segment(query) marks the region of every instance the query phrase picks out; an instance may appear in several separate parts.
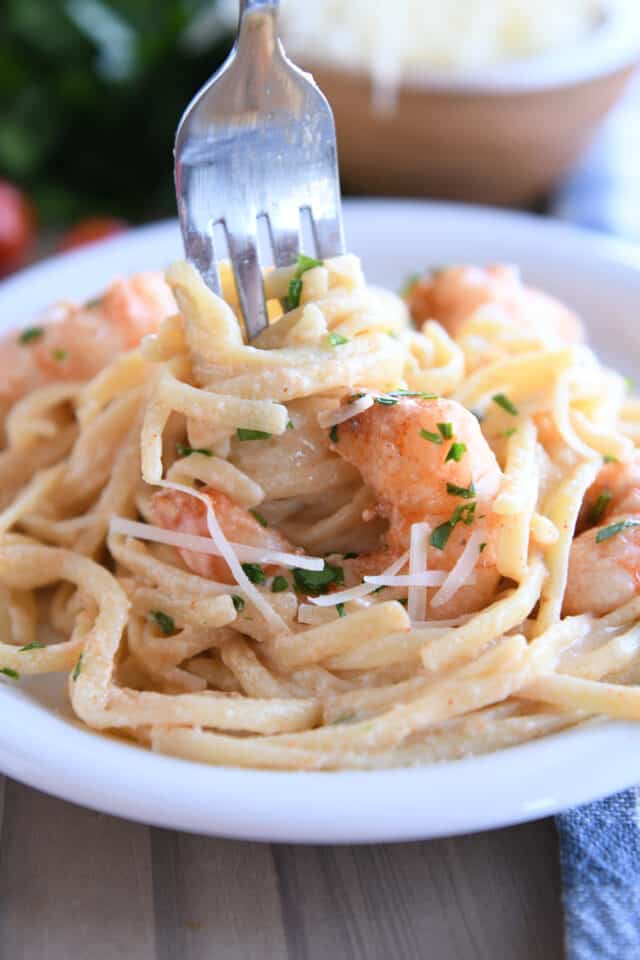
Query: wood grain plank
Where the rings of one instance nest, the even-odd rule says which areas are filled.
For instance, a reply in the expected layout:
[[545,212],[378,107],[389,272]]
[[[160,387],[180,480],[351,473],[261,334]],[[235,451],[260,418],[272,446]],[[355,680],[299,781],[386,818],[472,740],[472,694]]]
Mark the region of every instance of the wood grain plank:
[[50,797],[8,779],[6,784],[4,818],[0,844],[0,957],[12,960],[68,960],[85,957],[94,960],[155,960],[155,948],[148,827],[98,814]]
[[409,960],[428,956],[442,960],[484,960],[489,957],[516,957],[521,960],[558,960],[562,957],[560,892],[555,833],[552,820],[489,833],[433,842],[357,847],[273,847],[273,853],[279,877],[290,957],[299,960]]
[[157,960],[257,960],[285,960],[288,956],[276,874],[268,845],[216,839],[153,829],[151,835],[156,921]]

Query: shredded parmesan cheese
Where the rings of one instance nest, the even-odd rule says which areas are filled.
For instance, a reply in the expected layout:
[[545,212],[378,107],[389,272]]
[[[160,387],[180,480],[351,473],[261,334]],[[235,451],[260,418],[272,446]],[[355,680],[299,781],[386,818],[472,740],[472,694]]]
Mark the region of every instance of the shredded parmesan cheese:
[[[337,604],[362,598],[374,592],[378,587],[374,584],[365,582],[357,586],[346,589],[342,591],[321,596],[308,598],[313,603],[321,607],[333,606]],[[380,577],[387,578],[396,574],[406,563],[409,555],[407,551],[385,570]]]
[[480,546],[484,534],[482,530],[476,529],[471,535],[463,551],[440,589],[431,600],[432,607],[442,606],[452,598],[458,590],[469,582],[480,555]]
[[221,529],[210,501],[206,495],[188,486],[170,481],[160,480],[156,485],[184,493],[197,499],[205,505],[207,525],[212,538],[230,569],[235,580],[248,599],[261,614],[273,632],[277,634],[287,634],[289,630],[286,624],[260,592],[251,582],[246,575],[234,550]]
[[[409,572],[412,577],[427,572],[427,544],[430,528],[427,523],[416,523],[411,526],[409,558]],[[408,589],[408,613],[411,620],[426,620],[426,594],[424,586],[413,583]]]
[[319,413],[317,418],[320,426],[324,428],[329,428],[344,422],[351,418],[356,416],[363,412],[373,405],[374,401],[374,397],[368,394],[347,405],[331,411],[326,411]]
[[443,585],[448,575],[443,571],[424,571],[423,573],[394,576],[383,575],[375,576],[364,576],[365,583],[370,583],[377,586],[400,587],[435,587]]
[[[218,556],[222,556],[220,549],[212,539],[170,530],[149,524],[132,521],[115,515],[110,522],[110,532],[133,537],[138,539],[161,543],[197,552]],[[280,552],[228,541],[241,564],[245,562],[303,568],[312,571],[321,571],[324,567],[324,560],[317,557]]]

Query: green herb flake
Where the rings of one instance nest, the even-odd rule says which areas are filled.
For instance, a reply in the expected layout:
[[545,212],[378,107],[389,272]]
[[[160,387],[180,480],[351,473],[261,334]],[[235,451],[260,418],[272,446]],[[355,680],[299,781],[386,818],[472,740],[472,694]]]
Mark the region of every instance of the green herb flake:
[[445,462],[451,461],[460,462],[462,458],[467,451],[467,445],[461,442],[454,442],[451,446],[445,458]]
[[174,618],[162,611],[150,611],[150,618],[155,622],[164,635],[168,636],[172,635],[176,630]]
[[44,334],[46,330],[42,327],[28,327],[19,334],[18,339],[19,344],[24,345],[28,345],[40,339]]
[[271,438],[272,434],[271,433],[258,430],[241,428],[237,428],[236,433],[238,440],[243,441],[251,441]]
[[408,605],[408,598],[401,598],[396,602],[399,602],[402,606],[407,607]]
[[451,439],[453,436],[453,424],[450,422],[443,423],[438,423],[437,426],[439,431],[441,435],[444,439]]
[[329,434],[330,441],[334,444],[338,442],[338,425],[336,424],[331,427]]
[[336,604],[336,609],[340,618],[342,618],[347,616],[345,608],[345,604],[343,602]]
[[493,396],[492,399],[495,403],[511,415],[516,416],[519,414],[518,408],[513,403],[504,393],[498,393]]
[[419,433],[422,438],[436,444],[442,445],[443,441],[442,436],[438,433],[432,432],[425,429],[420,429]]
[[309,270],[323,265],[323,261],[312,258],[301,253],[297,260],[297,264],[295,273],[289,283],[286,299],[286,310],[290,311],[298,307],[300,303],[302,288],[302,275]]
[[349,342],[349,338],[335,332],[331,332],[328,337],[328,341],[329,345],[333,347],[345,344]]
[[294,429],[294,427],[293,422],[289,419],[287,422],[286,430],[290,430]]
[[273,579],[271,587],[271,592],[276,593],[283,592],[287,590],[289,586],[287,579],[283,575],[278,575]]
[[476,506],[476,502],[458,506],[454,512],[450,520],[443,523],[436,527],[432,533],[429,540],[430,545],[440,550],[444,549],[450,536],[458,522],[462,522],[466,525],[470,525],[474,521]]
[[232,595],[232,602],[234,607],[237,612],[241,612],[245,606],[245,600],[241,596],[237,595]]
[[36,640],[20,648],[19,648],[18,652],[22,653],[23,652],[27,652],[38,649],[41,649],[45,647],[44,643]]
[[600,530],[596,533],[595,542],[600,543],[609,539],[618,534],[624,530],[640,526],[640,521],[630,520],[623,520],[614,523]]
[[244,563],[240,565],[248,579],[254,584],[263,584],[266,578],[263,569],[259,564],[249,563]]
[[487,544],[488,543],[484,542],[479,545],[479,552],[480,554],[483,553],[487,546]]
[[0,673],[11,679],[15,680],[19,679],[20,675],[18,671],[17,671],[12,668],[6,667],[0,668]]
[[509,438],[514,435],[517,431],[517,427],[512,427],[502,432],[501,435],[502,437]]
[[603,459],[605,463],[609,463],[618,462],[617,458],[613,456],[609,455],[605,455]]
[[178,443],[176,446],[177,453],[182,457],[187,457],[193,454],[201,454],[208,457],[213,457],[213,451],[207,448],[194,448],[186,444]]
[[596,525],[601,519],[605,511],[607,506],[611,500],[613,495],[609,489],[604,489],[598,497],[589,514],[589,520],[592,525]]
[[81,652],[75,665],[72,674],[72,681],[76,682],[82,671],[83,665],[83,652]]
[[301,592],[313,594],[323,594],[327,593],[330,586],[334,585],[339,586],[344,584],[344,572],[342,567],[335,566],[325,563],[322,571],[311,571],[300,568],[293,568],[292,572],[294,577],[296,588]]
[[421,279],[421,273],[413,273],[408,275],[403,283],[399,292],[401,297],[408,297]]
[[388,406],[394,405],[398,403],[398,399],[390,395],[382,395],[374,398],[374,403],[379,405]]
[[347,399],[348,404],[353,403],[362,398],[366,395],[363,391],[358,393],[355,393],[350,395]]
[[414,391],[407,389],[398,389],[389,392],[388,395],[392,397],[403,398],[414,398],[430,400],[438,398],[436,394],[419,391]]
[[89,309],[92,309],[101,306],[103,300],[103,296],[97,296],[85,302],[84,306]]
[[447,482],[446,487],[448,494],[466,499],[473,499],[476,494],[473,482],[467,488],[458,486],[454,484]]
[[250,512],[260,525],[264,527],[268,527],[268,522],[260,512],[256,508],[251,508],[249,512]]
[[[372,595],[377,594],[386,589],[385,585],[381,585],[376,588],[376,589],[372,591]],[[363,579],[363,583],[365,582]]]
[[354,552],[350,552],[343,554],[343,560],[348,560],[357,559],[359,555],[358,553]]
[[51,355],[54,360],[58,362],[63,362],[67,359],[68,355],[68,351],[60,348],[56,348],[51,351]]
[[444,550],[450,536],[453,530],[453,526],[451,521],[446,521],[434,529],[431,534],[429,540],[430,545],[439,550]]

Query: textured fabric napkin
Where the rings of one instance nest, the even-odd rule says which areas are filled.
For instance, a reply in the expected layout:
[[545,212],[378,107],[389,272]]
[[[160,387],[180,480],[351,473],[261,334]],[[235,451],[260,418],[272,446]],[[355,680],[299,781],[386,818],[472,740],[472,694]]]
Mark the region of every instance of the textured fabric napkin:
[[[632,789],[559,815],[556,821],[559,836],[565,922],[566,960],[640,960],[640,826],[638,789]],[[640,168],[638,161],[640,142],[640,78],[636,78],[576,171],[553,199],[550,208],[551,215],[640,242]]]

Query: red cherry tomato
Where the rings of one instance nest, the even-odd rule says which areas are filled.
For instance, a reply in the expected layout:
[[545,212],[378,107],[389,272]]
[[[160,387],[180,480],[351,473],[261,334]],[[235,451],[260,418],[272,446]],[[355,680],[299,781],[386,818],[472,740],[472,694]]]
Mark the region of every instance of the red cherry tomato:
[[123,221],[115,218],[105,217],[93,217],[81,221],[64,234],[58,245],[59,250],[64,251],[90,244],[126,231],[129,226]]
[[33,246],[36,222],[35,211],[21,190],[6,181],[0,180],[0,277],[6,275],[24,264]]

